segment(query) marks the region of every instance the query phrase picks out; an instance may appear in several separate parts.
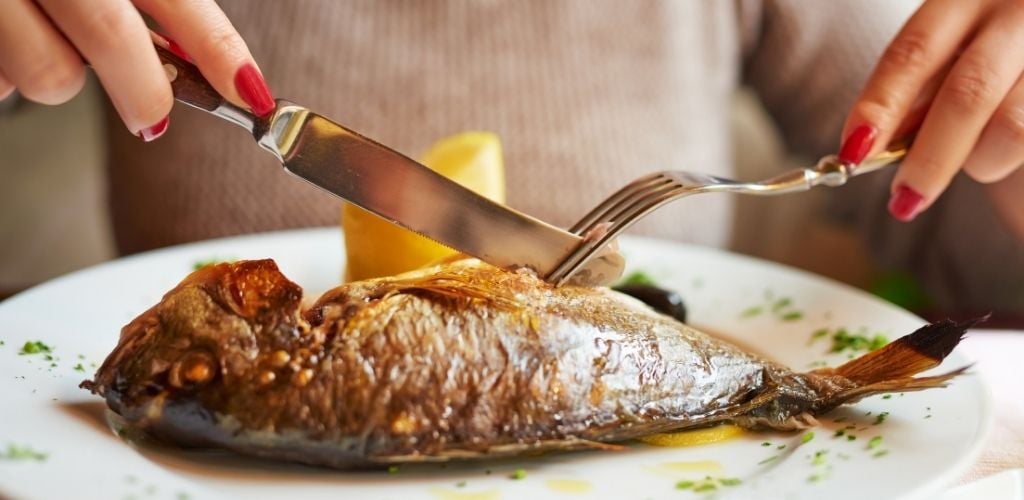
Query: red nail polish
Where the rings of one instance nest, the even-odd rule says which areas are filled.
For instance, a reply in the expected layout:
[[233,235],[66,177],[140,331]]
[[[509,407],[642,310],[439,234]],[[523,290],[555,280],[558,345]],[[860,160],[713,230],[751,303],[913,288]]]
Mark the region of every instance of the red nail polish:
[[238,70],[233,81],[240,96],[250,107],[255,115],[262,117],[269,114],[274,110],[276,105],[268,87],[263,77],[252,63],[243,66]]
[[900,221],[907,222],[911,220],[919,213],[919,209],[923,201],[923,196],[905,185],[900,185],[893,194],[888,205],[888,209],[891,215],[896,219]]
[[870,151],[874,143],[877,133],[877,129],[869,125],[860,125],[853,130],[843,143],[838,157],[841,162],[849,164],[856,165],[862,162]]
[[166,117],[157,123],[149,127],[141,129],[137,134],[143,141],[148,142],[154,141],[163,135],[166,131],[169,125],[169,117]]
[[190,63],[194,64],[195,62],[184,50],[182,47],[173,40],[164,36],[168,43],[168,49],[173,53],[182,59]]

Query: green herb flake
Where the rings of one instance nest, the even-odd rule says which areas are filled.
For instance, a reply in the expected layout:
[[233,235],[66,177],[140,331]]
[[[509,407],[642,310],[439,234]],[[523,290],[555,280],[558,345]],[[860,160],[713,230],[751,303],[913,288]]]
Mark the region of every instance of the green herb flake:
[[399,467],[396,465],[392,465],[387,468],[387,473],[393,475],[398,474],[399,472]]
[[853,441],[856,440],[856,436],[852,434],[848,434],[847,436],[847,440],[849,441]]
[[814,474],[808,477],[808,482],[812,483],[816,483],[821,481],[822,480],[826,477],[825,474],[819,473],[818,474]]
[[867,448],[867,449],[871,450],[876,448],[882,444],[883,439],[881,436],[877,436],[872,438],[868,441]]
[[812,460],[812,465],[822,465],[826,463],[828,450],[820,450],[816,451]]
[[28,446],[20,446],[13,443],[8,443],[6,450],[0,452],[0,460],[25,461],[31,460],[36,461],[43,461],[48,458],[48,454],[35,450]]
[[868,352],[876,350],[884,346],[888,343],[888,339],[883,335],[877,334],[869,338],[866,334],[856,334],[850,333],[846,328],[838,328],[831,337],[832,345],[829,352],[840,353],[847,351],[858,352]]
[[716,490],[717,486],[712,482],[703,482],[700,484],[696,485],[693,489],[694,492],[707,492]]
[[882,399],[886,399],[884,400],[890,399],[892,398],[892,394],[886,394],[882,396]]
[[465,482],[467,481],[458,481],[460,482],[456,483],[456,487],[461,488],[465,487],[467,483]]
[[772,462],[778,459],[780,457],[776,456],[771,456],[757,463],[757,465],[764,465]]
[[822,338],[828,335],[829,332],[827,328],[822,328],[813,332],[808,342],[808,345],[811,345]]
[[678,481],[674,487],[678,490],[684,490],[691,489],[697,484],[693,481],[687,480]]
[[879,414],[876,417],[875,421],[872,425],[879,425],[883,423],[889,415],[889,412],[884,411]]
[[615,286],[632,285],[640,285],[657,286],[657,285],[653,278],[648,274],[642,271],[636,271],[631,273],[618,282]]
[[52,352],[52,347],[40,341],[26,341],[20,350],[19,355],[29,355],[43,353],[48,353]]
[[772,304],[771,311],[774,313],[778,313],[784,309],[784,308],[788,307],[792,304],[792,300],[789,298],[780,298]]
[[486,475],[490,475],[492,474],[492,470],[490,469],[486,469],[485,472]]
[[805,316],[802,312],[796,311],[791,311],[780,316],[781,321],[796,321],[801,319]]
[[738,478],[723,478],[719,480],[721,485],[730,487],[735,486],[742,484],[742,480]]
[[925,416],[924,419],[928,419],[932,417],[932,416],[933,415],[929,414]]
[[840,429],[835,432],[833,437],[836,438],[842,437],[844,434],[845,436],[846,430],[844,429]]
[[519,468],[514,471],[510,477],[514,480],[520,480],[525,479],[527,474],[525,469]]
[[766,441],[761,444],[762,447],[766,447],[771,446],[771,443]]
[[753,306],[743,310],[740,314],[740,318],[748,318],[752,317],[757,316],[763,313],[763,306]]
[[82,363],[78,363],[72,368],[76,371],[83,372],[85,372],[85,369]]
[[788,446],[785,444],[781,444],[776,447],[777,450],[782,450],[786,448]]
[[176,500],[190,500],[190,497],[191,498],[189,494],[185,492],[177,492],[176,495]]
[[878,450],[871,456],[874,458],[879,458],[884,456],[888,454],[888,450]]
[[814,439],[815,435],[814,432],[806,432],[801,438],[801,444],[805,444],[809,442]]

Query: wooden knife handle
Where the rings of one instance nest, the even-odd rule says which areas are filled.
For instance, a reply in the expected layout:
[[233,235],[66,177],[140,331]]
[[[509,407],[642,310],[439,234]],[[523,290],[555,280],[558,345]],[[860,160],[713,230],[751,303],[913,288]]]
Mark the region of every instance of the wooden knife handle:
[[179,57],[169,50],[163,47],[158,43],[153,43],[170,81],[175,99],[186,104],[211,112],[215,110],[224,103],[224,99],[205,79],[197,67]]

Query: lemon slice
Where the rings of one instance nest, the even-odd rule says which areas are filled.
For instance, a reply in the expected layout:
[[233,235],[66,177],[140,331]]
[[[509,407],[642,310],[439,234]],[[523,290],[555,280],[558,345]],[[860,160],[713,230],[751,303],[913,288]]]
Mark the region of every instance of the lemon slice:
[[729,424],[724,424],[712,427],[671,433],[655,434],[641,437],[636,440],[650,445],[664,447],[681,447],[703,445],[724,441],[737,437],[743,433],[743,429],[737,426]]
[[[391,224],[370,213],[350,204],[344,204],[340,220],[345,232],[346,280],[351,281],[392,275],[416,269],[456,254],[457,252],[407,230]],[[496,202],[505,203],[505,176],[500,139],[494,133],[473,131],[461,133],[444,139],[434,144],[421,158],[421,163],[462,185]]]

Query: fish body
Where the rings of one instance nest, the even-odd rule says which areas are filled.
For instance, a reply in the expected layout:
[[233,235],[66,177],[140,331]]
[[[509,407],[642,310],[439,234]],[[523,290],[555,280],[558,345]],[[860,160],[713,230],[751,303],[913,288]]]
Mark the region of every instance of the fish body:
[[468,259],[399,276],[345,284],[323,295],[314,305],[303,311],[301,289],[283,276],[271,260],[212,265],[194,272],[150,309],[123,328],[119,344],[85,387],[104,397],[112,410],[154,435],[179,444],[230,448],[242,453],[341,468],[414,461],[506,456],[530,452],[603,447],[644,435],[727,421],[751,428],[795,429],[813,425],[815,416],[870,394],[938,387],[960,371],[941,376],[912,378],[915,373],[938,364],[955,346],[967,325],[932,324],[886,347],[837,368],[797,373],[655,312],[639,302],[605,288],[553,287],[528,272],[508,272]]

